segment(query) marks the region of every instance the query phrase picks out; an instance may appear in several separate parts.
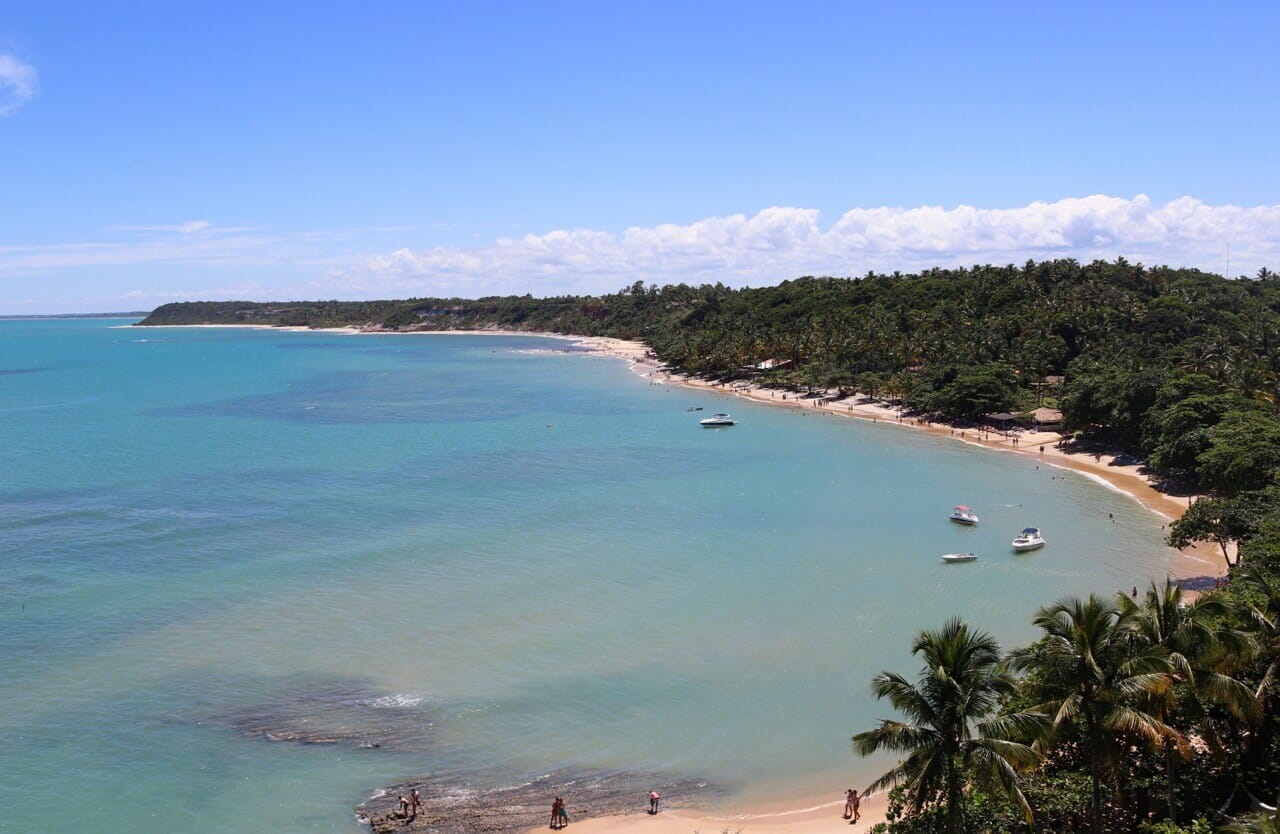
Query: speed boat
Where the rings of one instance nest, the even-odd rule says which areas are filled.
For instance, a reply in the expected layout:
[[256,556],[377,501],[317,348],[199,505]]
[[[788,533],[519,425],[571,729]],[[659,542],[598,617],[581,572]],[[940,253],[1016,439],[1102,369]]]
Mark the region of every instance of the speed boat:
[[704,427],[717,427],[732,426],[737,423],[728,413],[717,413],[710,417],[700,420],[700,425]]
[[970,552],[965,553],[955,553],[945,554],[941,556],[942,561],[950,563],[954,563],[974,561],[978,558],[977,554]]
[[949,521],[968,526],[978,525],[979,521],[979,517],[972,511],[970,507],[962,505],[957,505],[952,513],[949,517]]
[[1046,541],[1038,528],[1027,527],[1023,529],[1012,541],[1011,545],[1015,552],[1025,552],[1038,549],[1044,546]]

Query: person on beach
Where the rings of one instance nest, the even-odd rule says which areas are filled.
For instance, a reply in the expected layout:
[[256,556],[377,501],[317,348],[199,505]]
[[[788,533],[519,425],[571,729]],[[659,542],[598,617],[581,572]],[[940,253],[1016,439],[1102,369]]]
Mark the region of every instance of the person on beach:
[[420,792],[416,788],[411,791],[411,796],[410,794],[412,812],[415,818],[419,811],[426,811],[421,800]]
[[649,813],[652,815],[658,813],[658,811],[660,800],[660,794],[656,791],[651,791],[649,795],[649,806],[650,804]]
[[555,797],[552,807],[552,816],[550,828],[559,829],[567,826],[569,819],[564,801],[561,797]]
[[860,818],[860,798],[856,789],[849,788],[846,792],[845,819],[851,819],[851,824],[857,822]]
[[398,798],[401,816],[405,818],[409,818],[410,801],[404,795],[400,795]]

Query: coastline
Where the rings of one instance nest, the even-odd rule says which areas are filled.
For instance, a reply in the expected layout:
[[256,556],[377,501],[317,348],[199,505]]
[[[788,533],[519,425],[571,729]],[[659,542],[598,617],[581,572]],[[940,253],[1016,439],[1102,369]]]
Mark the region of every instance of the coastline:
[[[1190,500],[1160,493],[1136,465],[1116,464],[1113,458],[1064,451],[1056,446],[1062,436],[1055,432],[1020,432],[1018,447],[1009,438],[996,433],[960,432],[946,425],[905,419],[893,407],[854,396],[841,400],[794,399],[780,391],[746,383],[716,384],[664,370],[643,342],[604,337],[576,336],[556,333],[503,330],[393,331],[352,327],[322,329],[248,324],[222,325],[148,325],[154,327],[240,328],[349,335],[382,335],[527,336],[558,339],[570,343],[581,353],[626,360],[630,370],[653,384],[666,384],[834,418],[842,417],[884,422],[1000,452],[1034,457],[1046,465],[1073,470],[1139,502],[1144,507],[1167,521],[1180,517]],[[844,783],[827,786],[820,794],[803,793],[772,805],[741,802],[746,812],[728,812],[693,808],[671,808],[652,816],[643,812],[643,798],[638,798],[635,812],[574,819],[572,827],[587,834],[642,834],[709,834],[782,834],[786,832],[813,834],[843,830],[851,824],[842,818]],[[1196,580],[1205,588],[1224,572],[1222,556],[1211,546],[1179,551],[1172,561],[1170,575],[1177,580]],[[879,794],[862,799],[860,828],[884,821],[888,796]],[[861,777],[862,763],[850,760],[849,774]],[[541,831],[545,826],[530,829],[530,834]],[[853,782],[851,786],[861,788],[863,783]]]
[[[1118,463],[1113,456],[1069,452],[1057,446],[1063,435],[1052,431],[1020,431],[1016,447],[1010,438],[993,432],[957,431],[950,426],[903,418],[897,410],[885,404],[851,397],[843,400],[782,399],[782,392],[747,383],[720,385],[663,370],[642,342],[602,337],[573,337],[556,334],[531,334],[570,339],[590,352],[626,360],[632,371],[656,384],[669,384],[779,407],[831,416],[883,422],[1003,453],[1031,457],[1047,465],[1080,473],[1132,499],[1168,522],[1179,518],[1191,503],[1191,498],[1170,496],[1158,490],[1137,464]],[[653,817],[641,812],[587,819],[573,826],[583,834],[731,834],[812,834],[848,830],[849,822],[842,819],[843,800],[825,801],[828,796],[844,791],[838,783],[820,797],[798,797],[788,803],[794,810],[775,808],[753,808],[751,813],[726,815],[679,808]],[[1226,573],[1223,560],[1212,545],[1199,545],[1175,553],[1169,577],[1187,584],[1187,594],[1193,597]],[[862,798],[860,827],[885,821],[888,794],[882,793]]]
[[[1017,432],[1017,446],[1011,437],[990,431],[954,429],[949,425],[902,417],[898,410],[886,404],[855,396],[842,399],[786,399],[786,393],[748,383],[721,385],[662,370],[643,343],[604,337],[560,337],[574,341],[591,352],[628,360],[634,372],[656,383],[669,384],[745,399],[757,403],[832,416],[882,422],[998,452],[1032,458],[1047,465],[1080,473],[1132,499],[1167,522],[1176,521],[1193,501],[1190,497],[1172,496],[1158,490],[1139,465],[1120,462],[1112,455],[1097,455],[1064,450],[1057,445],[1063,438],[1059,432],[1045,430]],[[1226,575],[1225,564],[1214,546],[1204,544],[1176,552],[1170,576],[1179,581],[1212,579]],[[558,334],[530,334],[552,336]]]

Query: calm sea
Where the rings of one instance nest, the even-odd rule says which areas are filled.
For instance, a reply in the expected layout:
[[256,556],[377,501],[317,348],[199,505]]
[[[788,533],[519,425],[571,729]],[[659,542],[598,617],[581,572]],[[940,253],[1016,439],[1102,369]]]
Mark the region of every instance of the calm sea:
[[[961,613],[1011,646],[1032,638],[1031,613],[1064,593],[1110,592],[1165,575],[1171,553],[1161,545],[1160,521],[1127,498],[1080,476],[889,426],[795,413],[646,382],[618,361],[564,351],[570,343],[527,337],[355,336],[242,330],[121,328],[118,320],[0,322],[0,829],[93,832],[359,831],[350,810],[381,786],[423,773],[480,785],[568,768],[657,771],[712,780],[752,799],[727,801],[736,808],[826,792],[834,799],[869,767],[851,753],[848,736],[893,713],[869,696],[869,678],[883,668],[914,675],[911,633]],[[1014,557],[1007,542],[1024,525],[1040,525],[1051,543],[1041,553]],[[700,430],[693,407],[731,410],[741,423],[730,430]],[[973,504],[983,524],[966,530],[945,521],[954,503]],[[981,553],[978,563],[945,566],[937,556],[962,549]]]

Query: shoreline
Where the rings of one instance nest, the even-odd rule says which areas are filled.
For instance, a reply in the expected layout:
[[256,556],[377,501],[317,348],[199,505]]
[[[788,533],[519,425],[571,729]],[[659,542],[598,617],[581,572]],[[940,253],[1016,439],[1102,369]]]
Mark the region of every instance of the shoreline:
[[[1142,473],[1140,464],[1117,463],[1115,456],[1063,450],[1058,444],[1064,437],[1054,430],[1023,430],[1016,433],[1016,446],[1012,435],[978,429],[955,429],[949,425],[904,417],[892,406],[857,395],[839,400],[830,397],[789,399],[787,393],[750,383],[718,384],[663,370],[649,354],[644,343],[603,337],[561,337],[586,347],[588,351],[631,361],[632,371],[656,383],[674,385],[752,401],[756,403],[802,411],[889,424],[997,452],[1031,458],[1057,468],[1074,471],[1128,497],[1167,522],[1180,518],[1192,501],[1192,497],[1173,496],[1158,490],[1150,477]],[[1226,576],[1225,563],[1214,546],[1203,544],[1175,552],[1170,577],[1179,581],[1212,579]]]
[[[1117,464],[1112,456],[1069,452],[1057,447],[1062,435],[1051,431],[1021,431],[1015,447],[1011,436],[971,429],[957,430],[947,425],[905,418],[892,406],[855,395],[846,399],[789,398],[790,394],[749,383],[717,384],[664,370],[644,342],[597,336],[578,336],[547,332],[500,330],[389,331],[354,327],[330,328],[287,327],[253,324],[211,324],[203,325],[150,325],[146,327],[274,330],[352,335],[380,335],[525,336],[557,339],[571,343],[584,354],[624,359],[632,372],[654,384],[664,384],[827,416],[882,422],[998,452],[1027,456],[1056,468],[1074,471],[1126,496],[1168,522],[1181,516],[1191,500],[1159,492],[1137,464]],[[638,801],[635,812],[574,819],[573,829],[588,834],[812,834],[845,830],[852,824],[842,818],[843,798],[838,798],[849,785],[838,784],[820,794],[802,795],[767,805],[747,805],[747,812],[729,813],[692,808],[670,808],[649,816]],[[1175,552],[1168,576],[1180,582],[1192,581],[1208,584],[1226,573],[1222,558],[1211,544]],[[887,793],[862,797],[860,828],[886,820]],[[539,834],[546,826],[530,829],[528,834]],[[1188,595],[1195,595],[1199,588],[1187,587]],[[851,761],[850,773],[859,770]]]

